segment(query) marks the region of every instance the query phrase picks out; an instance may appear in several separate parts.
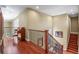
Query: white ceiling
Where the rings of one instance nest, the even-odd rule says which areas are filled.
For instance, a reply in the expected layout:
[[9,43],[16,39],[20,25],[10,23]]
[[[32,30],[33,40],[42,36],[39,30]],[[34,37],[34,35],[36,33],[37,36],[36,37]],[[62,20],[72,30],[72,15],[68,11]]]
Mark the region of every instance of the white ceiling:
[[1,6],[2,8],[1,7],[4,19],[5,20],[9,20],[7,21],[14,19],[17,15],[18,17],[19,13],[21,13],[24,9],[29,7],[35,9],[41,12],[45,13],[52,16],[58,15],[66,13],[70,15],[71,16],[76,16],[77,13],[78,15],[78,6],[74,5],[41,5],[40,4],[39,9],[36,9],[36,6],[35,5],[31,6],[33,5],[16,5],[18,6],[14,5],[15,6],[8,5],[10,6]]

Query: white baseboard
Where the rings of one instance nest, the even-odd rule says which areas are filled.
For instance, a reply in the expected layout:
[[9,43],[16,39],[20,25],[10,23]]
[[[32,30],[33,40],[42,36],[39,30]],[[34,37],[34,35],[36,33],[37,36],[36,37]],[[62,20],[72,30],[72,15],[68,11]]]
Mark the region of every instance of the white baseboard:
[[79,32],[69,32],[75,34],[79,34]]

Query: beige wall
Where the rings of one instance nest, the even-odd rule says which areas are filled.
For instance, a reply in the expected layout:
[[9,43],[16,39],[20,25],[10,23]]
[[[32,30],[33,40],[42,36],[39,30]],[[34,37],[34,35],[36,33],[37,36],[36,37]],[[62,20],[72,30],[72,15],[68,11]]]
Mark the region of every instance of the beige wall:
[[26,9],[18,15],[15,19],[18,19],[19,21],[19,27],[27,27],[27,10]]
[[71,17],[71,32],[78,32],[78,17]]
[[33,10],[28,10],[28,20],[29,18],[28,23],[28,27],[29,29],[42,30],[48,30],[52,29],[52,17],[38,12]]
[[[54,18],[53,21],[53,37],[59,42],[63,45],[65,51],[67,48],[67,47],[68,41],[67,43],[68,37],[68,32],[69,26],[68,28],[69,24],[68,20],[69,22],[68,15],[64,14],[62,15],[52,17]],[[55,35],[55,31],[62,31],[63,33],[63,38],[56,37]]]

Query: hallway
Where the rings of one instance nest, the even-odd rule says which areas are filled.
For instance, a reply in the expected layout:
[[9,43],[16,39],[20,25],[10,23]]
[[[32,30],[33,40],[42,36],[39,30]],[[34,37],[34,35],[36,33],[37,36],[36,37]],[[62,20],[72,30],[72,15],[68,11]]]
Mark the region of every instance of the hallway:
[[35,45],[31,42],[21,41],[18,42],[18,44],[14,44],[14,43],[13,39],[8,38],[8,39],[3,40],[5,41],[4,48],[4,54],[44,54],[46,52],[44,50]]
[[[55,53],[56,54],[70,54],[72,53],[65,50],[67,50],[67,46],[69,42],[68,40],[69,38],[69,33],[75,31],[76,31],[77,28],[75,28],[79,26],[77,26],[78,20],[79,19],[75,20],[74,18],[76,17],[76,18],[78,17],[77,12],[78,14],[77,8],[78,10],[78,6],[62,6],[64,5],[60,6],[37,6],[42,8],[40,10],[38,9],[37,11],[36,6],[32,5],[33,6],[26,5],[24,6],[4,6],[10,8],[8,11],[7,8],[1,7],[1,11],[4,19],[0,19],[4,22],[1,22],[2,29],[0,30],[2,30],[0,34],[4,44],[2,45],[4,46],[3,50],[4,54],[45,54],[45,52],[53,54]],[[14,39],[11,37],[17,37],[18,41],[19,40],[17,44],[16,43]],[[49,12],[46,14],[45,14],[47,11],[51,11],[52,14],[49,13],[51,12]],[[10,13],[11,12],[8,12],[12,10],[14,10],[14,12]],[[77,11],[75,12],[71,12],[72,10]],[[74,20],[72,21],[71,22],[71,17]],[[73,27],[72,29],[74,30],[70,30],[71,27]],[[21,40],[27,40],[25,41],[19,41]],[[71,48],[70,46],[70,49],[73,49],[73,47]],[[67,13],[62,13],[62,12],[66,12]],[[8,36],[9,37],[4,37],[4,36]],[[44,10],[45,12],[45,13],[43,12]],[[75,26],[72,25],[76,24],[75,25]],[[70,44],[71,46],[73,45],[71,44]],[[76,23],[73,22],[75,21]],[[61,13],[60,11],[61,9]],[[28,41],[30,42],[27,42]]]
[[[31,42],[21,41],[18,42],[18,44],[15,44],[13,39],[12,38],[8,38],[4,40],[5,44],[4,43],[4,47],[3,51],[4,49],[4,54],[45,54],[45,50],[42,49],[37,46]],[[72,53],[67,51],[63,51],[63,54],[74,54]]]

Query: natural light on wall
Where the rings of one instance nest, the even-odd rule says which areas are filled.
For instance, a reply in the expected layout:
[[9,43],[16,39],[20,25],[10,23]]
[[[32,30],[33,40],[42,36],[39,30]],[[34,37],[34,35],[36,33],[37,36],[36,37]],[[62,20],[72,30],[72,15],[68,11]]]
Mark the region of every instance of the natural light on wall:
[[14,28],[19,27],[19,19],[15,19],[14,21],[13,19],[13,26]]
[[18,26],[19,28],[19,19],[15,19],[14,21],[13,19],[12,27],[13,27],[12,31],[14,34],[14,28],[15,30]]

